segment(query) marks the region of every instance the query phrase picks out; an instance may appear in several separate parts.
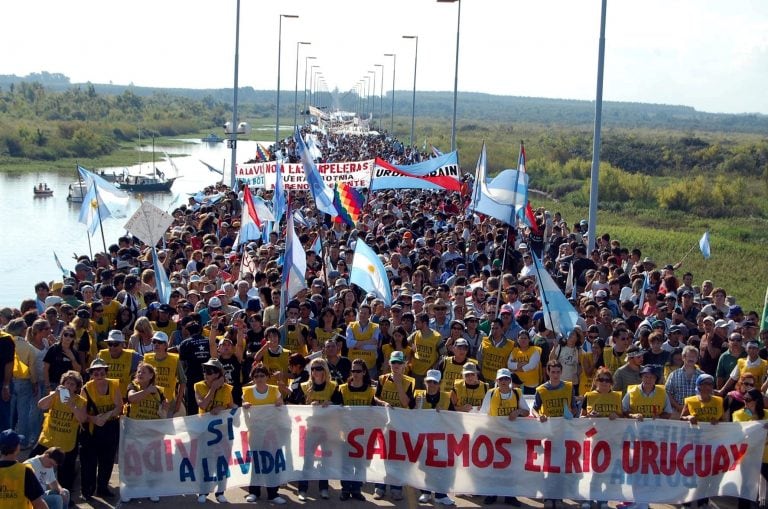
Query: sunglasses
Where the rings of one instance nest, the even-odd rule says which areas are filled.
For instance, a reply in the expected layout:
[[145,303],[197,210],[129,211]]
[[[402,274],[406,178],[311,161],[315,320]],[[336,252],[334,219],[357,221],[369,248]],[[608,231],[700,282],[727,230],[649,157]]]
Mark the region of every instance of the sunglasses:
[[390,364],[393,365],[401,365],[404,363],[401,361],[390,361]]
[[164,341],[153,340],[152,343],[156,345],[161,344],[166,344],[166,342]]
[[312,368],[311,366],[311,371],[323,371],[326,369],[321,366],[313,366]]
[[750,382],[742,382],[742,385],[745,386],[750,387],[754,387],[755,385],[754,383]]
[[204,374],[209,375],[217,374],[219,372],[217,369],[213,368],[208,368],[204,369]]
[[600,382],[608,383],[612,383],[612,379],[608,378],[598,378],[597,381]]
[[363,370],[359,369],[353,369],[349,372],[354,373],[363,373]]
[[71,333],[62,333],[62,337],[75,337],[75,334]]

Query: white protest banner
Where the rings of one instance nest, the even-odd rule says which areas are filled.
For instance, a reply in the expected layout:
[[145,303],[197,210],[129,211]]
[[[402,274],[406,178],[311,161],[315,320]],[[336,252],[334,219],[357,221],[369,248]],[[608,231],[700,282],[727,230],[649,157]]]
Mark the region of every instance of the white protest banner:
[[143,201],[140,206],[123,227],[146,244],[153,247],[162,237],[174,220],[172,215],[147,201]]
[[[316,163],[317,168],[324,181],[331,187],[337,182],[348,182],[352,187],[364,188],[369,186],[371,175],[374,165],[374,159],[352,162]],[[236,168],[236,176],[241,182],[250,186],[270,190],[274,190],[276,177],[276,161],[247,164],[238,164]],[[286,191],[295,190],[305,191],[309,190],[301,163],[284,163],[281,173]]]
[[474,414],[364,407],[269,406],[171,419],[143,421],[122,418],[119,455],[120,494],[131,498],[212,492],[247,485],[275,486],[296,480],[340,479],[399,484],[436,491],[539,498],[679,503],[712,496],[737,496],[755,500],[766,433],[761,422],[692,425],[687,422],[659,420],[551,419],[543,424],[534,419],[509,419]]

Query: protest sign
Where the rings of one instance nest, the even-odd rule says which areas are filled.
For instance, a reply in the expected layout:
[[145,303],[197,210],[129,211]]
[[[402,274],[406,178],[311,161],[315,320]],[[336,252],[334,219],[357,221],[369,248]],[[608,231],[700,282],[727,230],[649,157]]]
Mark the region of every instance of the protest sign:
[[735,496],[756,499],[766,432],[760,423],[727,423],[693,426],[686,422],[658,420],[552,419],[543,424],[534,419],[505,419],[465,413],[404,410],[379,407],[333,407],[289,406],[240,408],[227,413],[148,421],[122,419],[119,457],[121,493],[129,497],[162,496],[217,491],[237,486],[258,485],[273,486],[296,480],[342,479],[401,484],[434,491],[542,498],[598,499],[666,503],[678,503],[713,496]]

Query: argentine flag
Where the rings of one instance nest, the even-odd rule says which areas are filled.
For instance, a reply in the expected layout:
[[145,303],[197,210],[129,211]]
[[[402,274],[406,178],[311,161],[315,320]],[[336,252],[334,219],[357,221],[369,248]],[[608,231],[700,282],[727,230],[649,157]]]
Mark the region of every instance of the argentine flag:
[[372,293],[383,300],[386,306],[392,305],[392,297],[390,285],[384,266],[376,253],[366,244],[360,238],[356,242],[354,257],[350,273],[350,282],[356,285],[366,291]]

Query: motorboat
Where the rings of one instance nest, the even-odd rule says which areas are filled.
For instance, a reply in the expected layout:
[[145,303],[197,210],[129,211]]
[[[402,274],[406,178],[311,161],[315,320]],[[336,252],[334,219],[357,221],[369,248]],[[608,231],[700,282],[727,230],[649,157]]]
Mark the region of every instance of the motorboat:
[[67,201],[75,203],[82,203],[85,195],[87,192],[86,184],[82,181],[75,181],[77,182],[70,183],[68,187],[68,192]]
[[33,197],[49,197],[53,195],[53,189],[50,188],[47,183],[42,182],[37,185],[33,187]]
[[208,136],[201,138],[201,142],[206,143],[219,143],[223,141],[223,138],[214,133],[210,133]]

